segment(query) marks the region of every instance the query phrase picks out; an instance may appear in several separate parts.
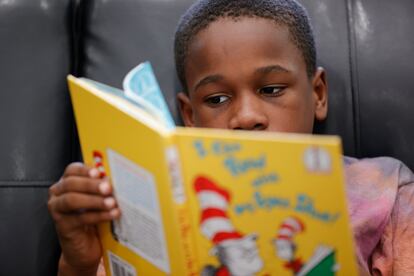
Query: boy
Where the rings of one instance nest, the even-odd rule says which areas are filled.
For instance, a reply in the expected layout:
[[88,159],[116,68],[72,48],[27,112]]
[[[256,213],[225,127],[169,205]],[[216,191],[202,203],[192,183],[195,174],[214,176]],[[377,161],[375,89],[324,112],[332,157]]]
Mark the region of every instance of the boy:
[[[316,67],[316,54],[312,32],[305,10],[293,0],[201,0],[192,6],[181,19],[175,38],[175,52],[177,72],[184,89],[178,96],[182,116],[186,126],[307,133],[312,133],[314,120],[323,120],[327,115],[327,86],[324,69]],[[380,158],[360,161],[345,157],[349,209],[357,246],[357,256],[362,273],[371,273],[375,275],[401,275],[414,274],[414,256],[410,253],[414,246],[414,225],[410,219],[414,214],[414,176],[403,164],[390,158]],[[95,224],[120,217],[120,213],[107,180],[100,180],[98,171],[81,164],[70,164],[60,180],[50,188],[49,209],[55,222],[63,253],[59,265],[60,275],[95,275],[102,253],[96,231]]]

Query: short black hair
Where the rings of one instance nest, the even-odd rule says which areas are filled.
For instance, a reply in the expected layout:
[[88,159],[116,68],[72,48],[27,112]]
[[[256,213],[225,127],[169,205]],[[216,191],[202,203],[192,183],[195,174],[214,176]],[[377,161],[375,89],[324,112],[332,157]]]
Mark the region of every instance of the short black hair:
[[189,92],[185,76],[185,68],[188,48],[194,37],[202,30],[206,28],[213,22],[221,18],[228,18],[237,19],[243,17],[262,18],[272,20],[277,24],[287,26],[291,36],[292,41],[302,53],[306,65],[307,75],[311,78],[314,74],[316,70],[316,50],[312,27],[306,11],[303,6],[294,0],[199,0],[188,9],[180,19],[175,35],[175,41],[174,46],[176,70],[182,86],[185,92]]

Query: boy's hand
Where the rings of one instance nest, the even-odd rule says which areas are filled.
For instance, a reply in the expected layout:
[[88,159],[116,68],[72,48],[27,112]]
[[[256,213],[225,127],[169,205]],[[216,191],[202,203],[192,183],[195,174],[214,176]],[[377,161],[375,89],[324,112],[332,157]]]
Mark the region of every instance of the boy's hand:
[[107,179],[100,179],[98,170],[94,168],[90,168],[81,163],[72,163],[66,169],[61,179],[56,183],[50,187],[48,205],[49,211],[54,219],[62,250],[62,254],[60,262],[60,268],[64,267],[79,274],[89,274],[89,271],[96,271],[100,260],[102,256],[102,252],[96,227],[98,223],[112,220],[120,216],[120,211],[117,206],[116,202],[112,195],[112,189]]

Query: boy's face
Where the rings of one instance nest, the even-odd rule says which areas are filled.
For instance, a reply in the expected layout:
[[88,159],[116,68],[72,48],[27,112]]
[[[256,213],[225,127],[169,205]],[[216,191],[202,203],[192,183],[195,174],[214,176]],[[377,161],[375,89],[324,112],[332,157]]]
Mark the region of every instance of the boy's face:
[[217,20],[196,35],[189,47],[185,71],[187,81],[188,95],[182,93],[178,94],[182,116],[186,126],[251,130],[262,130],[286,132],[312,133],[314,119],[322,120],[326,117],[327,109],[327,90],[324,71],[320,67],[311,80],[308,76],[304,59],[299,50],[290,39],[287,27],[277,25],[271,20],[245,17],[236,21],[225,18]]

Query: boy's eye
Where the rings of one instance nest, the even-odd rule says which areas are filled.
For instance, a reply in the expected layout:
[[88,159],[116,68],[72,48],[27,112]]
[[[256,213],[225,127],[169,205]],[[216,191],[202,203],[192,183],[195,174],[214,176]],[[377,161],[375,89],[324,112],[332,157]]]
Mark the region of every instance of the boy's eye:
[[205,99],[205,102],[210,105],[219,105],[225,102],[229,99],[229,96],[223,95],[214,95]]
[[274,85],[270,86],[266,86],[262,88],[259,89],[258,92],[263,95],[268,96],[279,96],[283,91],[285,87],[283,86],[279,86]]

